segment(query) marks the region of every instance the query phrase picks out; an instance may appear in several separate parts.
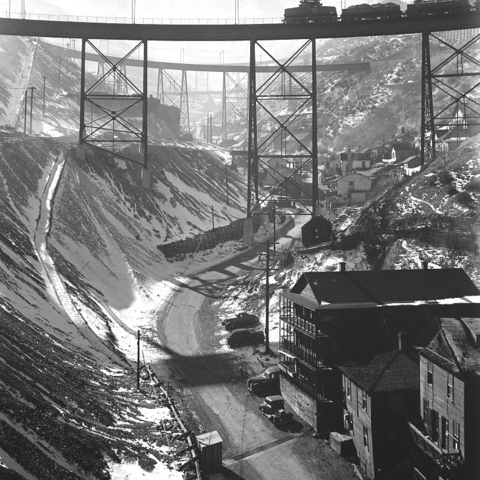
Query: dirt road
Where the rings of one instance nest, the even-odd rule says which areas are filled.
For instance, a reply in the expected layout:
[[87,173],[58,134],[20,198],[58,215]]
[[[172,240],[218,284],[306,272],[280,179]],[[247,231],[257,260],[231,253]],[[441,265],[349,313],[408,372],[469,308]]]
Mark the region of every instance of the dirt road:
[[[178,291],[159,315],[158,328],[160,340],[169,358],[166,362],[171,380],[191,394],[191,403],[204,432],[217,430],[223,441],[223,457],[224,473],[217,478],[232,478],[250,480],[290,480],[294,478],[305,480],[328,480],[337,479],[348,480],[356,478],[352,466],[336,456],[322,440],[313,439],[310,430],[304,427],[298,432],[293,433],[275,428],[257,409],[261,399],[249,393],[245,386],[245,378],[249,373],[237,353],[231,350],[221,350],[217,334],[219,328],[218,319],[211,310],[211,302],[218,297],[224,284],[237,274],[239,270],[251,268],[249,264],[252,260],[251,255],[237,258],[233,266],[219,265],[210,271],[201,274],[180,285]],[[160,377],[166,373],[159,370]]]

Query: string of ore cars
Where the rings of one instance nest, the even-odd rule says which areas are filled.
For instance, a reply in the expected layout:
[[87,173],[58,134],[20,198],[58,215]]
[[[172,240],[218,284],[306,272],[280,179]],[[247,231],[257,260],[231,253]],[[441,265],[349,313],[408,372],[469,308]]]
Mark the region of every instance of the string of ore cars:
[[414,0],[414,2],[407,5],[406,11],[402,11],[399,5],[394,3],[368,4],[353,5],[343,9],[340,17],[337,16],[336,8],[331,6],[323,6],[319,0],[301,0],[298,7],[285,9],[284,23],[289,24],[315,23],[346,22],[370,20],[383,20],[396,19],[404,17],[415,17],[428,15],[463,14],[475,11],[480,11],[480,0],[477,0],[475,5],[470,4],[468,0]]

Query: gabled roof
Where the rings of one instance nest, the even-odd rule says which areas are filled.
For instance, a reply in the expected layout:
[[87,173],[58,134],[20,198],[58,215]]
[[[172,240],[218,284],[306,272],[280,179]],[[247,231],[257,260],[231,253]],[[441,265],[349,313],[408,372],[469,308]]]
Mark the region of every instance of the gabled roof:
[[419,390],[419,367],[403,352],[399,350],[389,351],[376,356],[366,365],[352,365],[340,367],[343,374],[368,393],[389,392],[404,390]]
[[321,215],[318,215],[310,220],[301,227],[302,231],[304,231],[304,229],[308,229],[316,226],[317,225],[322,224],[326,225],[331,228],[332,224],[328,219]]
[[288,298],[292,294],[309,299],[310,304],[317,303],[317,309],[346,308],[365,308],[383,306],[423,305],[428,302],[432,304],[480,304],[480,292],[462,268],[452,269],[387,270],[375,271],[308,272],[303,274],[288,294],[283,292],[282,296]]
[[445,369],[454,373],[458,373],[476,376],[480,376],[480,349],[477,345],[477,335],[480,335],[480,318],[439,318],[435,320],[435,326],[429,330],[430,339],[428,343],[424,346],[417,347],[417,350],[425,357],[431,360]]
[[411,156],[402,161],[398,162],[397,161],[397,165],[404,165],[414,161],[420,165],[421,158],[417,155],[413,155],[415,156]]
[[372,180],[368,177],[362,174],[355,172],[351,172],[338,178],[337,179],[336,181],[338,182],[338,180],[354,175],[356,176],[360,176],[366,178],[371,181]]

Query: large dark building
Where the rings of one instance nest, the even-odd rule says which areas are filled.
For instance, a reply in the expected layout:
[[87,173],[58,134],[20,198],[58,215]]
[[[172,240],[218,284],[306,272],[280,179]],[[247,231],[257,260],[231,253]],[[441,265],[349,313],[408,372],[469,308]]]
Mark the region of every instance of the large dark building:
[[368,361],[367,354],[371,357],[392,350],[392,338],[397,338],[399,332],[404,332],[404,350],[409,351],[434,317],[480,317],[480,292],[462,269],[385,270],[381,271],[347,271],[343,268],[340,272],[314,272],[304,273],[291,290],[280,294],[280,316],[279,365],[281,369],[281,390],[286,400],[297,414],[318,431],[329,431],[343,428],[342,385],[340,367],[350,361]]

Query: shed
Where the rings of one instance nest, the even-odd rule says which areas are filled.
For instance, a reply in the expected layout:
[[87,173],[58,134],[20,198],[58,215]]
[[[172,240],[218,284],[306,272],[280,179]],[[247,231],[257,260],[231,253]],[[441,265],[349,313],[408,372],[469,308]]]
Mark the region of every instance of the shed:
[[196,436],[197,442],[201,455],[203,467],[206,474],[210,474],[221,473],[222,469],[222,439],[216,430]]
[[332,235],[332,225],[330,221],[324,217],[320,215],[313,218],[308,222],[302,226],[302,241],[304,246],[308,247],[322,243],[330,240]]

